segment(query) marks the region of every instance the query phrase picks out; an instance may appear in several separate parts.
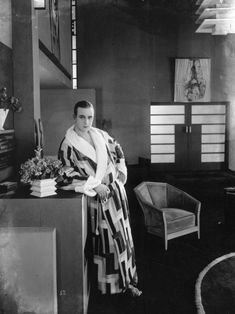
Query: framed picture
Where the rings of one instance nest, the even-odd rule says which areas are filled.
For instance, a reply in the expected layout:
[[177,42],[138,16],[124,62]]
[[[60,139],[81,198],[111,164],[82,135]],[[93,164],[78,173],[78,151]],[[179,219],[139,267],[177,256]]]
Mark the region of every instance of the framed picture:
[[175,59],[175,74],[174,97],[174,102],[209,102],[211,99],[210,80],[211,64],[211,60],[206,58],[191,58],[185,59]]
[[60,44],[59,25],[59,15],[58,4],[58,0],[50,0],[49,2],[50,18],[50,22],[51,40],[51,48],[52,52],[57,59],[60,60]]

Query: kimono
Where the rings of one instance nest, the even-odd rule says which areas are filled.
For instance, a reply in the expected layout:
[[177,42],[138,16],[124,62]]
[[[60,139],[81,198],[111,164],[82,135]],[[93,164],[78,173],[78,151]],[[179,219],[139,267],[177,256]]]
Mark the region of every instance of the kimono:
[[[93,251],[93,261],[96,266],[98,287],[102,294],[113,294],[122,292],[126,290],[130,284],[135,286],[137,283],[137,277],[134,248],[130,225],[128,203],[124,186],[127,176],[127,171],[123,153],[120,146],[108,133],[96,128],[91,127],[90,132],[95,148],[81,137],[74,130],[74,125],[67,132],[60,146],[58,155],[60,159],[65,167],[64,184],[68,184],[69,188],[73,189],[77,192],[83,193],[88,196],[88,210],[91,216]],[[110,191],[107,199],[103,203],[93,189],[101,183],[107,185]]]

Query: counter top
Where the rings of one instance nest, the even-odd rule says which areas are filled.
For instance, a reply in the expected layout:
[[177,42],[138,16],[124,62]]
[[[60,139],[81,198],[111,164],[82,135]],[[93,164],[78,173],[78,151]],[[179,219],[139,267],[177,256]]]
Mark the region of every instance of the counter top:
[[79,193],[76,192],[71,190],[67,191],[66,190],[58,189],[56,191],[57,194],[45,197],[39,198],[41,197],[37,197],[30,195],[30,186],[28,185],[22,185],[20,184],[17,189],[17,191],[0,194],[0,198],[3,199],[24,199],[28,198],[33,199],[64,199],[69,198],[67,199],[76,198],[81,198],[83,194]]

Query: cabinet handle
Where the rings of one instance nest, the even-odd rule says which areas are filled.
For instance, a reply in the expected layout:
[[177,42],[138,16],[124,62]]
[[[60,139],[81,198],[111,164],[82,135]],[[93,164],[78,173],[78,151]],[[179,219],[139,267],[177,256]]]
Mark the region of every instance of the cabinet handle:
[[192,133],[192,128],[193,127],[189,126],[189,133]]

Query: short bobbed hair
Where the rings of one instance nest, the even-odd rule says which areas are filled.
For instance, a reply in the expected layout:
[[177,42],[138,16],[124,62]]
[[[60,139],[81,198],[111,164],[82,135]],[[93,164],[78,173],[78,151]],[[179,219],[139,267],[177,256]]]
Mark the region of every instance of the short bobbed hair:
[[78,101],[74,106],[74,115],[77,116],[77,112],[78,108],[91,108],[95,109],[94,108],[91,102],[84,100],[80,101]]

